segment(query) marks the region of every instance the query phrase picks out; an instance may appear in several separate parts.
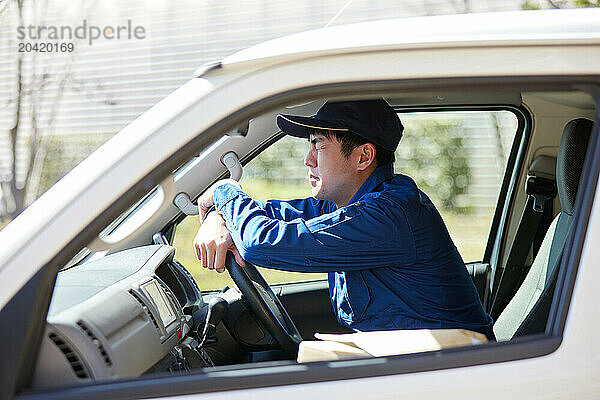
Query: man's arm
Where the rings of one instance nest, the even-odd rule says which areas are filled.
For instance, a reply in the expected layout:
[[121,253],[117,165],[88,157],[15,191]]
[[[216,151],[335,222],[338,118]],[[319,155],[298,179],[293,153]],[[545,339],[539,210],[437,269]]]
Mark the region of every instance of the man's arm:
[[208,213],[214,209],[214,192],[217,187],[222,185],[229,184],[240,189],[241,189],[240,183],[232,179],[224,179],[218,181],[215,183],[203,193],[197,201],[199,212],[200,221],[203,223]]
[[[334,211],[336,207],[335,204],[329,201],[319,200],[312,198],[304,198],[306,199],[284,200],[269,200],[265,202],[256,201],[265,211],[267,215],[271,218],[289,221],[298,218],[310,219],[320,215]],[[198,200],[201,221],[203,221],[207,213],[214,209],[214,190],[221,185],[230,184],[241,190],[241,186],[237,181],[230,179],[225,179],[217,182],[210,187]]]
[[238,182],[232,179],[225,179],[217,182],[204,192],[202,196],[198,199],[199,217],[202,224],[195,237],[193,243],[194,250],[197,257],[201,262],[202,267],[211,269],[215,269],[220,273],[224,272],[224,267],[227,251],[231,251],[234,255],[236,260],[243,267],[245,263],[236,247],[226,226],[222,217],[214,212],[215,207],[214,200],[214,193],[216,188],[221,185],[228,184],[241,190],[241,187]]
[[[204,268],[215,269],[219,272],[224,272],[225,258],[227,251],[231,251],[235,256],[237,262],[241,265],[245,264],[233,241],[222,217],[216,213],[211,212],[215,210],[214,197],[215,189],[222,185],[228,184],[242,191],[241,187],[237,181],[230,179],[225,179],[215,183],[198,199],[199,215],[202,225],[194,239],[193,246],[197,257]],[[270,218],[282,220],[290,220],[300,217],[309,218],[326,213],[331,209],[335,209],[335,204],[310,198],[287,201],[271,200],[265,203],[256,201],[257,205],[261,207]]]
[[297,218],[310,219],[334,211],[336,207],[334,203],[329,201],[319,200],[312,198],[305,198],[307,199],[283,200],[269,200],[266,202],[256,202],[265,210],[267,217],[285,221],[291,221]]
[[383,267],[400,263],[411,264],[415,258],[415,247],[412,232],[400,207],[384,208],[366,204],[354,204],[308,220],[299,218],[288,221],[271,218],[260,203],[252,199],[240,189],[231,185],[223,185],[216,189],[214,196],[217,212],[222,216],[236,246],[243,258],[260,266],[299,272],[330,272],[344,270]]
[[231,236],[225,225],[223,218],[214,211],[206,216],[194,239],[193,246],[197,257],[201,262],[202,267],[206,268],[213,269],[220,273],[224,272],[224,268],[227,251],[231,251],[234,255],[237,262],[240,266],[245,266],[245,262],[234,244]]

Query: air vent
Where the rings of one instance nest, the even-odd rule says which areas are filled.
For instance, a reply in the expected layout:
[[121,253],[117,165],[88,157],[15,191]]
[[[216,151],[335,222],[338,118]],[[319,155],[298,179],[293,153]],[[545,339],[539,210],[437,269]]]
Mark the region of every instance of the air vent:
[[186,268],[182,265],[175,261],[175,262],[172,263],[177,270],[187,276],[189,282],[194,286],[197,291],[196,293],[200,293],[200,290],[196,282],[196,281]]
[[70,346],[55,333],[50,333],[49,338],[59,349],[65,356],[76,376],[81,379],[89,378],[89,375],[84,365],[81,361],[78,355],[72,350]]
[[177,308],[180,311],[177,313],[182,314],[183,312],[181,306],[179,302],[175,296],[166,284],[159,279],[157,279],[157,280],[171,301]]
[[136,300],[141,306],[143,310],[144,310],[151,320],[158,332],[160,332],[160,329],[154,316],[150,311],[146,305],[135,291],[131,290],[129,290],[129,292]]
[[90,329],[89,327],[82,322],[84,321],[78,321],[77,324],[87,336],[91,339],[92,343],[96,346],[106,365],[110,367],[113,364],[109,356],[101,342]]

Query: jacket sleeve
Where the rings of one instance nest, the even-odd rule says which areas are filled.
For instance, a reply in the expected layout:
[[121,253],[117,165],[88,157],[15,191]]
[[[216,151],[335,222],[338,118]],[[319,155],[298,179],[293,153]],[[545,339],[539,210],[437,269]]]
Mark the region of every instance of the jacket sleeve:
[[305,198],[307,199],[285,200],[270,200],[266,202],[257,202],[265,211],[267,216],[271,218],[286,221],[290,221],[299,218],[309,219],[335,210],[335,204],[329,201],[317,200],[313,198]]
[[316,217],[307,219],[297,218],[288,221],[272,218],[258,202],[254,200],[241,190],[232,185],[223,185],[215,190],[215,202],[217,211],[223,217],[237,247],[244,259],[259,266],[297,272],[329,272],[355,270],[413,263],[415,256],[415,246],[413,236],[403,211],[400,207],[383,208],[375,201],[356,203]]

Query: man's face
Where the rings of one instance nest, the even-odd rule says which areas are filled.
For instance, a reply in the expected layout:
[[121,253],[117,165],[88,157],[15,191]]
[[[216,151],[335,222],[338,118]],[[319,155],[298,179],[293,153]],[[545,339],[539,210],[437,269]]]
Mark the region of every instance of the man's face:
[[336,203],[339,207],[347,204],[354,192],[352,182],[355,177],[356,171],[352,168],[350,160],[346,159],[341,150],[341,144],[334,138],[327,138],[320,134],[310,135],[309,142],[309,150],[303,162],[309,169],[308,173],[313,197],[320,200],[328,200]]

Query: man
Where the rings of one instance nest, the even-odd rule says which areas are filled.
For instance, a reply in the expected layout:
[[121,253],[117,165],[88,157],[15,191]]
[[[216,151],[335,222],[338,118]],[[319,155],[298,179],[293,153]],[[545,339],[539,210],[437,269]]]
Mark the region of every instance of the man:
[[[241,265],[247,260],[259,266],[297,272],[328,272],[330,297],[340,323],[358,331],[431,328],[462,328],[480,332],[493,339],[492,320],[484,311],[472,281],[440,215],[430,200],[408,176],[393,174],[394,152],[402,136],[403,127],[396,113],[384,100],[328,102],[312,117],[278,115],[277,124],[284,133],[309,140],[310,148],[305,158],[313,198],[299,200],[258,202],[245,194],[237,182],[230,180],[219,181],[198,200],[202,218],[207,216],[194,241],[196,253],[203,266],[223,272],[226,251],[231,250]],[[213,206],[217,212],[208,212]]]

